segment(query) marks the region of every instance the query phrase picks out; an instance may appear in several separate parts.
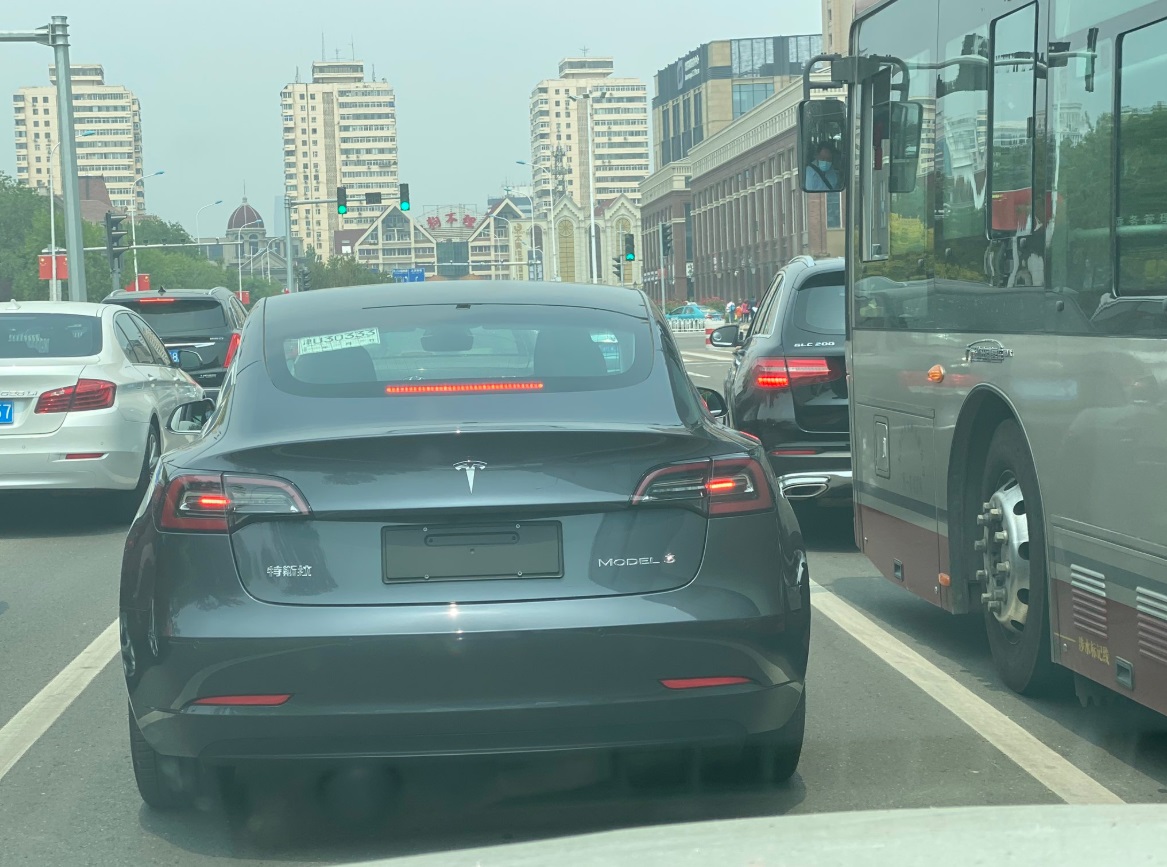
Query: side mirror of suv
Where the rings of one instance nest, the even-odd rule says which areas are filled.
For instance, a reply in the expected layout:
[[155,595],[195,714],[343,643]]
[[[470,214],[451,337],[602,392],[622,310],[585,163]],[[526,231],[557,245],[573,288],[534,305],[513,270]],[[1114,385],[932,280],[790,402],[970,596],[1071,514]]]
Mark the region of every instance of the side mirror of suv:
[[172,366],[188,372],[199,370],[205,365],[201,355],[196,351],[189,349],[169,349],[172,362]]
[[741,345],[742,335],[739,326],[735,324],[730,324],[713,330],[710,336],[710,344],[715,347],[730,348]]

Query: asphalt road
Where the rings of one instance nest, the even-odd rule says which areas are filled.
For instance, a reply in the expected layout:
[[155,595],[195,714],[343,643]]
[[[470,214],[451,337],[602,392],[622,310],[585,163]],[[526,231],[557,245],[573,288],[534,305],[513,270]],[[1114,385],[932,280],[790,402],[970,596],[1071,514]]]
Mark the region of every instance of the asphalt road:
[[[854,549],[848,513],[803,516],[803,528],[809,542],[816,612],[808,686],[808,735],[798,775],[782,787],[691,785],[631,788],[602,764],[433,765],[405,773],[402,803],[354,822],[354,804],[330,800],[308,774],[245,775],[217,801],[189,814],[158,814],[142,806],[133,782],[126,733],[124,684],[113,653],[98,662],[99,673],[5,774],[0,762],[0,864],[224,864],[338,863],[424,852],[455,852],[469,846],[579,834],[621,827],[722,818],[893,808],[1107,801],[1160,803],[1167,799],[1167,727],[1163,719],[1124,702],[1104,709],[1080,707],[1071,692],[1037,700],[1018,698],[998,684],[978,619],[952,617],[886,583]],[[12,718],[115,619],[120,549],[125,529],[91,499],[0,497],[0,759],[13,736]],[[720,389],[728,357],[696,336],[682,338],[682,350],[697,384]]]

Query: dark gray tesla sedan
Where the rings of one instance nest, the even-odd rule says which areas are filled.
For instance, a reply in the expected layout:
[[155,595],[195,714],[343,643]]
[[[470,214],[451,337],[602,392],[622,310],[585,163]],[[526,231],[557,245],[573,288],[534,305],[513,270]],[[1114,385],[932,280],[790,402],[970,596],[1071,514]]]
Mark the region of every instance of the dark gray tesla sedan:
[[180,807],[193,799],[203,768],[272,759],[374,759],[603,749],[638,755],[665,746],[764,766],[770,779],[784,780],[796,771],[805,725],[804,683],[810,634],[809,573],[799,528],[757,440],[723,426],[721,396],[692,385],[664,318],[641,292],[615,287],[486,282],[331,289],[266,299],[252,310],[217,405],[188,404],[170,422],[190,443],[164,456],[127,539],[121,579],[121,631],[134,771],[144,801],[156,807]]

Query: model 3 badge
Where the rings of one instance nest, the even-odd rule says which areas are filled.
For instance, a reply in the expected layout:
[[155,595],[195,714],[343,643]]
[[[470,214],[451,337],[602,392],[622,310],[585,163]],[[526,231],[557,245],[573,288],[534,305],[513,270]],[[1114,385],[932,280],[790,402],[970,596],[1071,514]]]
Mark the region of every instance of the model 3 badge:
[[480,461],[465,460],[454,465],[454,469],[465,472],[470,492],[473,493],[475,476],[477,471],[485,469],[487,464]]

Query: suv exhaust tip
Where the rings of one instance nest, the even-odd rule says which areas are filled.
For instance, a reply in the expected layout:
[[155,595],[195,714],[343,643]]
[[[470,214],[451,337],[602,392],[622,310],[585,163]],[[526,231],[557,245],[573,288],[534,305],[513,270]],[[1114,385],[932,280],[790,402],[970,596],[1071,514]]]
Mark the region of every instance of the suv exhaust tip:
[[788,499],[811,499],[819,496],[826,492],[830,487],[829,479],[825,477],[790,477],[780,480],[781,493]]

